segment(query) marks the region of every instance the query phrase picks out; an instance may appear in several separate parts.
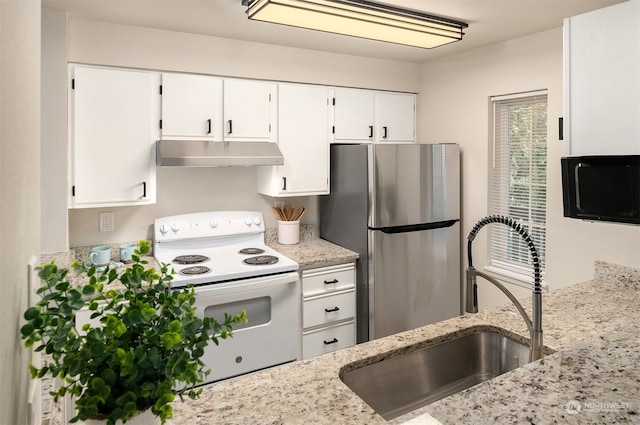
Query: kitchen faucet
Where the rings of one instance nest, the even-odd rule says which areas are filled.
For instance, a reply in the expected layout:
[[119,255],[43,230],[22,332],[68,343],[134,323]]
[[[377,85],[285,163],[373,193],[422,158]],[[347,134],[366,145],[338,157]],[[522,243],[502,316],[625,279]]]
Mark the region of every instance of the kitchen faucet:
[[[531,339],[530,348],[530,361],[534,361],[543,357],[542,309],[541,277],[538,252],[530,236],[525,229],[511,218],[497,215],[493,215],[484,218],[477,222],[467,237],[468,241],[467,245],[468,265],[466,273],[466,313],[478,313],[477,294],[477,276],[483,277],[501,290],[511,300],[523,318],[529,330]],[[532,312],[533,322],[529,317],[522,306],[509,290],[491,276],[477,270],[473,267],[471,246],[479,230],[486,225],[491,223],[499,223],[507,225],[517,232],[526,242],[531,254],[534,272],[534,284],[532,290]]]

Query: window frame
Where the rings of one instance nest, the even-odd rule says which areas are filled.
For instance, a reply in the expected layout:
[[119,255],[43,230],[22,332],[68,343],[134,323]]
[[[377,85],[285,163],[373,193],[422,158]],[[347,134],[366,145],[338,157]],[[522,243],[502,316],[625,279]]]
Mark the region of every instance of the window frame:
[[[541,265],[543,288],[548,290],[545,280],[546,233],[547,227],[546,215],[548,210],[546,189],[548,178],[548,134],[549,122],[548,115],[549,107],[547,89],[489,97],[490,120],[488,175],[488,195],[487,204],[488,214],[509,215],[507,211],[513,207],[509,199],[513,192],[510,188],[510,182],[508,177],[495,183],[494,178],[497,172],[504,176],[509,176],[509,164],[512,158],[509,152],[500,165],[496,163],[497,145],[506,143],[508,148],[510,142],[507,134],[506,140],[500,140],[499,127],[497,108],[503,106],[511,104],[530,104],[543,102],[547,105],[545,110],[546,120],[544,127],[545,158],[544,185],[544,208],[543,225],[545,239],[541,245],[536,235],[531,235],[538,249],[542,248],[541,254],[542,258]],[[505,254],[508,236],[495,237],[505,243],[500,254],[496,255],[492,232],[508,232],[507,228],[495,230],[495,226],[490,226],[487,244],[488,265],[484,267],[484,271],[506,282],[528,288],[533,284],[533,274],[530,262],[530,255],[527,248],[527,266],[508,261]],[[531,196],[527,208],[528,215],[532,216],[533,210]],[[532,135],[542,136],[542,132],[532,131]],[[517,248],[520,252],[527,247],[523,244]],[[535,160],[531,156],[529,162],[532,167]],[[532,140],[529,146],[533,148],[537,145]],[[531,187],[531,175],[530,173],[529,187]],[[523,223],[528,228],[528,223]]]

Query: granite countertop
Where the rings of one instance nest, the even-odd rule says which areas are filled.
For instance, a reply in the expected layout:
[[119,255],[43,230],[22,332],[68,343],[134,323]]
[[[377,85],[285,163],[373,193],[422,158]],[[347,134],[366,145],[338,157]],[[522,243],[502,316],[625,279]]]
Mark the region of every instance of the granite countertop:
[[[390,421],[394,424],[426,424],[559,423],[580,424],[637,422],[640,414],[640,340],[637,336],[640,319],[636,302],[640,295],[640,270],[597,262],[595,280],[551,292],[543,296],[543,325],[545,345],[556,353]],[[511,333],[528,337],[526,326],[514,307],[508,305],[484,310],[477,314],[462,316],[306,360],[299,361],[204,387],[200,399],[174,403],[174,425],[188,424],[369,424],[388,423],[341,382],[338,375],[345,366],[369,363],[392,353],[396,354],[454,337],[470,327],[500,327]],[[530,311],[530,300],[523,300],[524,307]]]
[[267,243],[270,247],[298,263],[301,270],[343,263],[352,262],[358,258],[358,254],[354,252],[319,238],[311,238],[307,239],[302,239],[299,244],[291,245],[285,245],[275,242]]

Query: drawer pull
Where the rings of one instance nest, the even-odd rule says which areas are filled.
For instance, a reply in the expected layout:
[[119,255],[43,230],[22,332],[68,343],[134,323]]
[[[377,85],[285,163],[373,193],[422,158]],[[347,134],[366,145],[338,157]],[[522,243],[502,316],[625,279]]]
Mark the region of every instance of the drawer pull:
[[334,338],[330,341],[323,341],[325,345],[329,345],[333,344],[338,343],[338,339],[336,338]]
[[329,281],[325,280],[324,283],[327,284],[335,284],[339,282],[337,279],[334,279]]
[[339,307],[336,306],[336,307],[329,309],[325,308],[325,312],[329,313],[331,312],[335,312],[339,311]]

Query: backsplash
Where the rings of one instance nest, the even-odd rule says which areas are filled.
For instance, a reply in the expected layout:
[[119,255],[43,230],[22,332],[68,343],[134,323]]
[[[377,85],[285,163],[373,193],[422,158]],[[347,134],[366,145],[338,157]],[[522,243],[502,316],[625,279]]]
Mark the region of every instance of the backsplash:
[[[316,225],[300,225],[300,240],[311,239],[318,237],[318,231]],[[266,228],[265,233],[265,243],[268,244],[276,243],[278,240],[278,228],[277,227],[273,228]]]
[[632,286],[640,286],[640,269],[622,265],[607,262],[599,260],[595,260],[595,268],[594,279],[597,281],[615,281],[622,284]]

